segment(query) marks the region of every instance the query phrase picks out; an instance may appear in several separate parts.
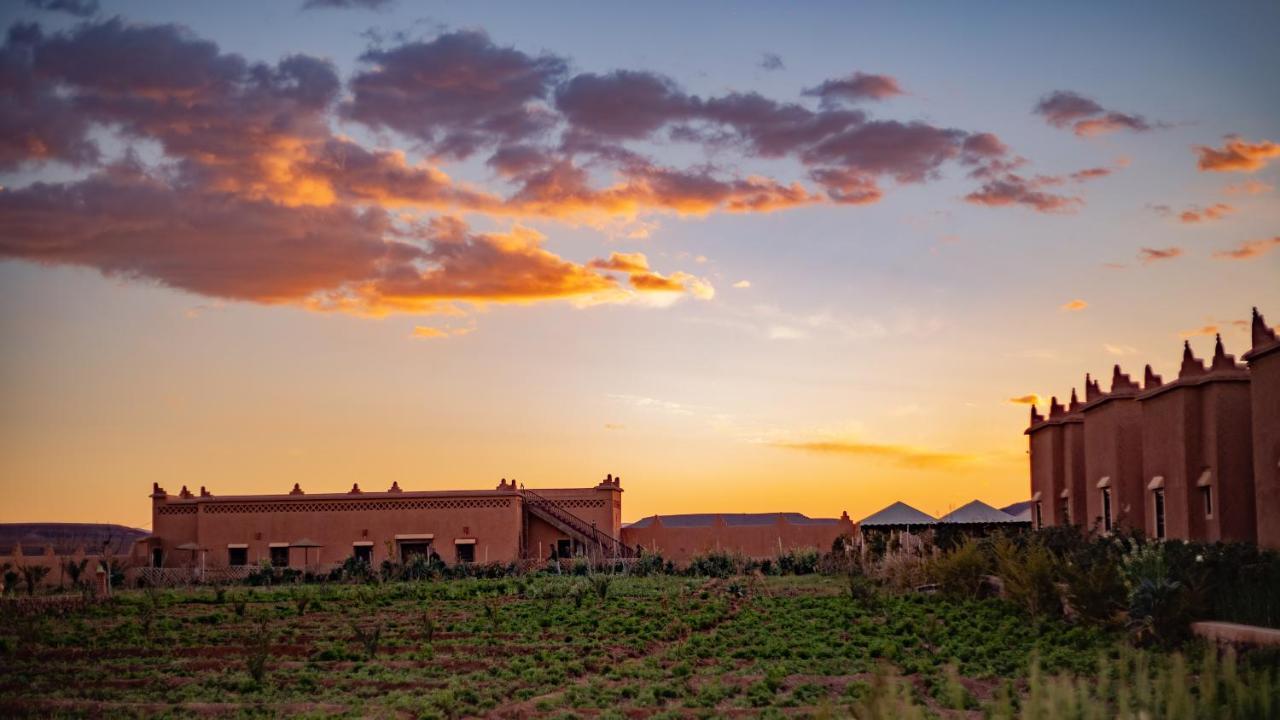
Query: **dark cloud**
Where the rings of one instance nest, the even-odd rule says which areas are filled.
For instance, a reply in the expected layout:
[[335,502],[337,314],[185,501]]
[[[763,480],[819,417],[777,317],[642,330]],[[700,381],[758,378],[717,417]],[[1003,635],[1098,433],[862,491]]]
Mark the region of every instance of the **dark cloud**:
[[851,75],[843,78],[827,80],[815,87],[804,90],[803,95],[819,98],[823,104],[829,106],[845,102],[855,103],[868,100],[878,101],[905,94],[895,79],[889,76],[856,72]]
[[759,64],[760,68],[767,71],[779,71],[785,69],[784,61],[778,54],[770,52],[766,52],[762,54]]
[[1164,125],[1159,123],[1153,124],[1140,115],[1131,114],[1108,110],[1093,100],[1071,91],[1055,91],[1041,99],[1032,111],[1044,117],[1048,124],[1061,129],[1071,128],[1077,136],[1085,137],[1099,135],[1126,129],[1138,132],[1144,132]]
[[621,70],[605,75],[587,73],[576,76],[556,92],[556,105],[574,129],[605,137],[620,139],[645,139],[663,126],[695,118],[701,103],[697,98],[687,96],[669,79],[652,73]]
[[445,34],[427,42],[411,42],[388,49],[371,49],[360,58],[367,66],[351,80],[352,100],[343,107],[344,115],[375,128],[389,128],[427,143],[438,155],[466,158],[481,147],[524,140],[544,132],[557,121],[549,109],[539,106],[566,72],[565,60],[549,55],[531,56],[514,49],[496,46],[483,31],[462,31]]
[[1145,264],[1166,260],[1175,259],[1183,254],[1183,250],[1179,247],[1174,246],[1166,248],[1152,248],[1146,247],[1140,248],[1137,256],[1140,261]]
[[981,188],[965,196],[965,200],[974,204],[996,207],[1015,205],[1022,205],[1043,213],[1063,213],[1072,212],[1084,204],[1080,197],[1062,195],[1044,191],[1042,188],[1053,183],[1029,179],[1011,173],[984,183]]
[[95,15],[100,10],[98,0],[25,0],[28,6],[51,12],[61,12],[83,18]]
[[331,9],[358,9],[378,11],[386,10],[394,6],[395,0],[306,0],[302,6],[302,10]]

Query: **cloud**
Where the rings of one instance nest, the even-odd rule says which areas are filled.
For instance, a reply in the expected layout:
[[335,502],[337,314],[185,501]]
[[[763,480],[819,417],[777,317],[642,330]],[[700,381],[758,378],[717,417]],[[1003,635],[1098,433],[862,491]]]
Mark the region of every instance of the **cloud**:
[[439,328],[431,326],[415,326],[410,336],[419,339],[441,339],[449,337],[454,337],[468,334],[475,329],[471,327],[445,328]]
[[1265,182],[1254,180],[1248,180],[1240,183],[1229,185],[1223,188],[1223,192],[1230,194],[1237,195],[1241,194],[1256,195],[1268,193],[1274,190],[1274,186]]
[[1010,398],[1006,401],[1011,404],[1030,405],[1040,405],[1044,403],[1043,398],[1037,394],[1031,394]]
[[751,281],[743,279],[733,283],[732,287],[738,289],[746,289],[751,287]]
[[826,80],[817,86],[804,90],[803,95],[819,98],[824,105],[833,106],[843,102],[855,103],[866,100],[878,101],[905,94],[895,79],[889,76],[857,72],[842,78]]
[[331,9],[358,9],[380,11],[388,9],[394,4],[395,0],[306,0],[302,6],[302,10]]
[[1139,251],[1137,256],[1140,261],[1145,264],[1177,258],[1183,254],[1183,250],[1179,247],[1157,248],[1142,247]]
[[1025,178],[1015,174],[1008,174],[1000,178],[986,182],[977,190],[965,196],[965,200],[969,203],[991,207],[999,207],[1013,205],[1023,205],[1041,213],[1072,213],[1084,204],[1083,198],[1073,196],[1066,196],[1044,191],[1040,188],[1053,184]]
[[1236,210],[1233,206],[1222,203],[1216,203],[1207,207],[1193,206],[1179,212],[1175,211],[1167,205],[1159,204],[1150,206],[1156,213],[1165,216],[1176,216],[1179,222],[1186,224],[1192,224],[1220,220]]
[[1179,336],[1183,338],[1188,338],[1200,336],[1212,336],[1218,334],[1221,330],[1221,326],[1214,324],[1209,324],[1202,327],[1180,332]]
[[81,18],[89,17],[97,14],[100,8],[98,0],[26,0],[26,5],[42,10],[52,12],[62,12]]
[[757,66],[766,71],[779,71],[785,69],[784,62],[780,55],[770,52],[764,52]]
[[977,457],[969,454],[934,451],[901,445],[868,443],[864,442],[840,440],[814,440],[812,441],[774,442],[770,444],[775,447],[821,454],[843,455],[882,459],[906,467],[921,469],[944,469],[965,465],[976,461]]
[[1043,116],[1049,125],[1062,129],[1071,128],[1078,137],[1089,137],[1124,130],[1144,132],[1164,125],[1160,123],[1152,124],[1140,115],[1107,110],[1095,101],[1071,91],[1056,91],[1040,99],[1032,113]]
[[1280,245],[1280,235],[1267,239],[1245,241],[1234,248],[1213,253],[1213,258],[1232,260],[1249,260],[1263,255]]
[[1251,173],[1261,169],[1272,159],[1280,156],[1280,144],[1265,140],[1255,143],[1251,143],[1239,137],[1229,135],[1221,149],[1204,146],[1195,146],[1194,150],[1198,153],[1198,167],[1201,171],[1222,172],[1240,172]]
[[1088,307],[1088,303],[1081,299],[1074,299],[1061,306],[1061,309],[1067,311],[1081,311]]
[[566,72],[566,61],[551,55],[531,56],[514,49],[496,46],[483,31],[460,31],[444,34],[429,41],[410,42],[388,49],[370,49],[359,58],[365,67],[350,80],[351,100],[342,107],[344,116],[375,128],[390,128],[430,145],[435,152],[445,156],[465,158],[480,148],[498,143],[524,140],[546,131],[554,121],[548,110],[537,103],[545,99]]
[[1103,347],[1106,352],[1112,355],[1119,356],[1125,356],[1137,354],[1137,349],[1131,346],[1125,345],[1115,345],[1107,343]]

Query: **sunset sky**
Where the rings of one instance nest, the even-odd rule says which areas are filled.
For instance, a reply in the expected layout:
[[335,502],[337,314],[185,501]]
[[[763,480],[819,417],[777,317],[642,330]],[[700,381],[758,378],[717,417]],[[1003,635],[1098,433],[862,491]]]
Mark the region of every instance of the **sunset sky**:
[[1280,4],[1273,2],[1076,4],[460,3],[359,0],[189,3],[35,0],[0,5],[0,371],[0,521],[94,521],[148,527],[150,483],[230,494],[307,490],[492,488],[505,476],[536,488],[590,485],[609,472],[622,476],[625,521],[655,513],[789,511],[860,518],[898,499],[939,514],[977,497],[999,506],[1027,497],[1026,403],[1069,395],[1089,371],[1109,381],[1112,364],[1175,375],[1183,338],[1203,357],[1220,330],[1229,353],[1246,352],[1250,306],[1280,324]]

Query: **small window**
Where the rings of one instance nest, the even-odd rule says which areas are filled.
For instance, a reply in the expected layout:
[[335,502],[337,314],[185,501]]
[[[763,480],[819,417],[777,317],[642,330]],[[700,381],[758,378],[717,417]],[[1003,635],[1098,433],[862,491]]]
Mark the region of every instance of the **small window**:
[[1035,504],[1035,525],[1037,529],[1043,529],[1042,503],[1038,501]]
[[572,546],[572,541],[568,539],[562,539],[557,541],[556,549],[557,557],[563,559],[573,557]]
[[228,564],[231,566],[243,566],[248,565],[248,552],[247,548],[239,547],[237,548],[228,548]]
[[1112,529],[1112,497],[1110,488],[1103,488],[1101,491],[1102,495],[1103,525],[1105,531],[1110,532]]
[[431,554],[431,540],[416,541],[399,541],[399,548],[401,562],[408,562],[412,556],[417,555],[425,558],[429,558]]
[[1165,496],[1163,488],[1153,491],[1154,506],[1155,534],[1156,538],[1161,539],[1165,539]]
[[1069,498],[1062,498],[1059,513],[1060,524],[1065,526],[1070,524],[1070,507]]
[[368,545],[362,546],[353,546],[353,557],[358,560],[365,562],[367,564],[372,565],[372,546]]
[[286,545],[279,547],[270,547],[270,559],[272,567],[288,567],[290,563],[289,549]]
[[1203,501],[1205,516],[1207,518],[1213,518],[1213,507],[1212,486],[1204,486],[1200,488]]
[[462,563],[471,563],[475,562],[475,544],[471,543],[461,544],[456,545],[457,562]]
[[152,552],[152,567],[158,568],[163,567],[163,550],[159,548],[155,548]]

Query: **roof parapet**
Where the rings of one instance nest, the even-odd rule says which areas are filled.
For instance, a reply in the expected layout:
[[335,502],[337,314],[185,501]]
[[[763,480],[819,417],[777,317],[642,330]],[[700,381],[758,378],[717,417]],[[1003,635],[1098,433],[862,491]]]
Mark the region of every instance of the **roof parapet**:
[[1163,384],[1162,377],[1154,372],[1151,365],[1147,364],[1144,371],[1144,377],[1143,390],[1150,390],[1159,387]]
[[1056,396],[1052,396],[1051,399],[1048,418],[1053,419],[1061,418],[1064,413],[1063,407],[1059,402]]
[[1202,361],[1195,357],[1188,340],[1184,340],[1184,349],[1182,363],[1178,375],[1178,379],[1203,375],[1206,371]]
[[1122,372],[1120,365],[1116,364],[1113,369],[1113,375],[1111,384],[1110,393],[1113,394],[1120,392],[1135,392],[1140,389],[1137,383],[1133,382],[1127,373]]
[[1239,370],[1244,369],[1235,362],[1235,355],[1226,354],[1220,333],[1216,335],[1215,350],[1211,365],[1211,371],[1229,371]]
[[1089,373],[1086,373],[1085,384],[1085,402],[1087,403],[1103,396],[1100,386],[1098,381],[1093,379]]
[[1257,350],[1264,346],[1270,345],[1278,342],[1276,332],[1267,325],[1263,317],[1256,306],[1252,310],[1252,316],[1251,335],[1252,349]]
[[1068,407],[1068,412],[1077,412],[1082,406],[1082,404],[1078,398],[1076,389],[1073,387],[1071,391],[1070,401]]

